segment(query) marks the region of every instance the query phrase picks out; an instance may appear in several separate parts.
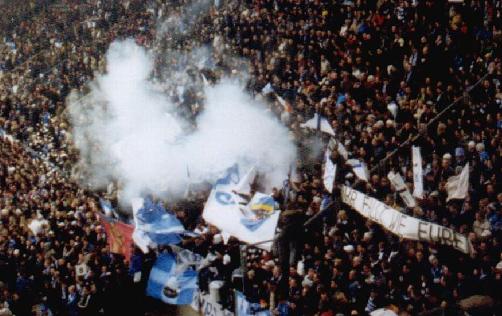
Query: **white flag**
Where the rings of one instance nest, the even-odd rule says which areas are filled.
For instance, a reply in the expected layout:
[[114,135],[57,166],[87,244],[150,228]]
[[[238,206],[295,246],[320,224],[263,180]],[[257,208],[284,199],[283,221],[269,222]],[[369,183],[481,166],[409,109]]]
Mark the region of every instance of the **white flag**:
[[356,177],[364,181],[368,182],[369,178],[369,172],[367,167],[365,163],[357,159],[350,159],[346,162],[352,167],[354,174],[355,172]]
[[356,190],[346,186],[342,186],[341,198],[344,203],[352,207],[353,209],[366,218],[377,223],[392,233],[402,238],[407,239],[421,241],[432,242],[452,247],[467,254],[471,253],[472,247],[468,238],[464,235],[460,234],[449,228],[433,223],[424,221],[402,213],[392,208],[376,199]]
[[446,187],[448,194],[447,201],[454,199],[463,199],[467,196],[469,184],[469,164],[467,163],[463,169],[460,175],[453,176],[449,178],[447,182]]
[[338,141],[333,137],[329,140],[328,147],[331,151],[338,151],[338,152],[346,161],[348,158],[348,152],[342,143]]
[[274,92],[274,90],[271,84],[272,83],[267,83],[263,88],[261,91],[262,94],[266,95],[270,93]]
[[423,199],[423,178],[422,159],[420,151],[420,147],[418,147],[412,146],[412,161],[413,171],[414,187],[413,196],[419,199]]
[[320,130],[323,132],[328,134],[332,136],[335,136],[335,132],[326,118],[321,116],[319,119],[319,114],[315,113],[313,118],[300,125],[300,127],[304,128],[317,129],[318,127],[319,122],[320,124]]
[[[276,229],[279,217],[279,212],[274,210],[268,214],[263,213],[259,214],[249,209],[248,202],[233,192],[239,187],[241,182],[239,169],[236,164],[234,167],[228,169],[224,177],[220,179],[216,182],[203,210],[203,218],[210,224],[215,226],[224,232],[244,242],[252,244],[260,243],[274,239]],[[269,251],[271,250],[272,243],[264,243],[256,246]],[[264,195],[264,198],[270,196]]]
[[239,193],[248,194],[251,190],[251,186],[256,178],[257,172],[255,167],[252,167],[246,174],[239,182],[234,189],[235,192]]
[[391,171],[392,172],[389,172],[387,177],[398,193],[406,205],[408,207],[412,208],[416,206],[416,203],[413,197],[409,191],[403,179],[399,173],[395,173]]
[[333,184],[335,179],[337,166],[331,161],[330,156],[330,151],[328,148],[326,151],[325,157],[325,161],[323,178],[323,182],[326,189],[331,193],[332,193],[333,189]]

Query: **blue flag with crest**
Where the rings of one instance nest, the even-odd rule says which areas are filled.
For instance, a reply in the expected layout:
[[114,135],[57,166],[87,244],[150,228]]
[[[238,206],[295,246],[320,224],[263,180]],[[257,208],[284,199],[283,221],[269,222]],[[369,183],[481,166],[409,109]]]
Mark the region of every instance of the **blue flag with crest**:
[[169,253],[161,253],[158,257],[151,271],[146,291],[147,295],[158,299],[166,303],[174,305],[186,305],[192,302],[193,296],[198,287],[197,282],[197,272],[192,268],[187,266],[179,267],[176,262],[176,255]]

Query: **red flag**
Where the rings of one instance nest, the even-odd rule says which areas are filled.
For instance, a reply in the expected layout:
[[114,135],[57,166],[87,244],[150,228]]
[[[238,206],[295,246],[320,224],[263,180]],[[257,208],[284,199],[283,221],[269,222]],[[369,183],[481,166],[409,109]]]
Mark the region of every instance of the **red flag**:
[[132,235],[134,231],[134,227],[119,221],[109,220],[104,216],[100,215],[100,221],[104,228],[107,236],[108,244],[112,253],[117,253],[123,255],[128,262],[131,256],[132,252],[131,246],[133,241],[132,239]]

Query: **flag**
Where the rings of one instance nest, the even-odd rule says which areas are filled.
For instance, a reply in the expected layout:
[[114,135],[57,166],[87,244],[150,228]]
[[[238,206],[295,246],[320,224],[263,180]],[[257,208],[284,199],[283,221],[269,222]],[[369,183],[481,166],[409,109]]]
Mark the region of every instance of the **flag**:
[[180,234],[186,232],[183,226],[176,216],[167,212],[161,204],[152,202],[151,199],[135,198],[132,201],[133,214],[135,225],[135,229],[133,235],[133,239],[135,243],[143,252],[147,253],[149,247],[155,247],[159,245],[178,244],[181,240]]
[[292,113],[293,111],[291,104],[283,98],[277,94],[276,93],[276,97],[278,101],[284,109],[284,111],[288,113]]
[[[241,196],[235,193],[237,188],[241,188],[246,186],[243,182],[248,183],[250,178],[247,175],[241,179],[238,166],[235,165],[226,171],[223,177],[217,180],[209,196],[203,211],[203,216],[204,220],[220,229],[224,233],[234,237],[244,242],[252,244],[264,242],[273,239],[279,216],[279,211],[274,211],[267,213],[254,212],[250,207],[252,205],[259,210],[260,206],[270,209],[270,200],[264,199],[262,193],[256,193],[249,202]],[[261,244],[260,248],[270,251],[271,244]]]
[[348,158],[348,152],[344,146],[340,141],[338,141],[333,137],[331,137],[329,142],[328,144],[328,148],[331,150],[329,151],[334,151],[336,150],[346,161]]
[[117,213],[113,207],[110,201],[107,200],[102,198],[99,198],[99,202],[101,207],[103,211],[106,216],[111,217],[119,218],[118,214]]
[[399,173],[395,173],[392,171],[390,171],[387,176],[392,185],[393,185],[395,189],[399,194],[406,206],[412,208],[416,206],[416,203],[413,197],[409,191],[403,179]]
[[256,168],[254,167],[253,166],[239,182],[237,186],[235,187],[234,191],[238,193],[248,194],[251,190],[251,187],[256,177],[257,173]]
[[355,172],[356,177],[362,180],[367,182],[369,179],[369,172],[365,163],[357,159],[350,159],[346,162],[352,167],[354,174]]
[[239,292],[240,291],[235,291],[235,295],[236,301],[235,305],[236,307],[235,316],[246,316],[250,315],[261,316],[269,316],[271,315],[270,311],[262,308],[259,303],[250,303],[246,298],[243,293]]
[[454,199],[464,199],[468,193],[469,181],[469,163],[467,163],[460,174],[455,176],[450,177],[447,182],[446,187],[448,194],[447,201]]
[[104,227],[107,237],[108,244],[112,253],[117,253],[123,255],[128,262],[130,260],[131,254],[132,235],[135,227],[124,223],[107,217],[103,215],[98,215],[102,226]]
[[262,88],[261,93],[264,95],[270,94],[270,93],[274,92],[274,90],[270,82],[268,83]]
[[413,196],[417,198],[422,199],[423,197],[423,176],[422,163],[422,159],[420,151],[420,147],[418,147],[412,146],[412,157],[413,173],[414,185]]
[[172,245],[177,244],[181,242],[181,235],[173,233],[171,234],[159,234],[146,232],[141,230],[135,229],[132,237],[134,242],[144,253],[148,253],[150,248],[154,248],[160,245]]
[[132,200],[133,214],[136,226],[136,228],[147,232],[163,234],[176,233],[180,233],[184,232],[184,228],[180,221],[176,217],[175,215],[168,213],[160,203],[155,203],[150,199],[136,198]]
[[191,304],[194,294],[197,289],[197,272],[189,267],[178,268],[176,262],[176,255],[168,253],[160,253],[151,271],[146,291],[147,295],[158,299],[166,303],[174,305],[186,305]]
[[330,124],[326,118],[321,116],[320,117],[318,113],[315,113],[313,118],[309,120],[304,123],[300,124],[300,127],[305,128],[314,129],[318,129],[318,128],[323,132],[328,134],[332,136],[336,136],[334,131]]
[[326,151],[325,156],[325,161],[323,178],[323,182],[326,189],[327,189],[331,194],[333,190],[333,186],[336,174],[336,170],[337,166],[331,161],[329,147]]

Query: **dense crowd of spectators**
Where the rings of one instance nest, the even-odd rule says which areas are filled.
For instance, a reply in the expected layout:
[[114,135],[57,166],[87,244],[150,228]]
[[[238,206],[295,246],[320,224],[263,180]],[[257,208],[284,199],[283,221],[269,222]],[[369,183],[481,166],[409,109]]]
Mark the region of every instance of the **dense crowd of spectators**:
[[[78,159],[64,102],[71,91],[86,92],[85,84],[105,68],[104,53],[112,40],[131,37],[158,54],[156,78],[161,82],[167,70],[183,71],[195,54],[182,63],[174,58],[173,51],[181,55],[204,45],[211,46],[213,61],[198,69],[212,82],[227,73],[246,76],[249,93],[263,100],[289,129],[299,148],[299,160],[287,187],[274,189],[273,196],[281,206],[280,232],[272,254],[251,247],[243,256],[235,239],[224,245],[220,233],[200,219],[205,195],[201,193],[172,206],[186,227],[202,233],[200,237],[184,240],[183,246],[211,259],[211,265],[200,271],[199,287],[206,292],[211,280],[226,280],[223,290],[241,289],[249,300],[279,315],[362,315],[389,304],[404,315],[456,315],[469,304],[464,300],[476,295],[492,297],[471,314],[501,314],[499,289],[502,285],[502,99],[501,72],[502,6],[500,1],[485,0],[454,3],[427,0],[373,1],[313,1],[261,0],[208,2],[63,0],[59,1],[32,1],[7,6],[0,21],[3,41],[0,45],[0,193],[0,315],[86,315],[143,313],[145,306],[132,306],[131,302],[144,295],[143,283],[135,285],[122,256],[110,253],[103,230],[97,218],[99,194],[76,184],[69,175]],[[438,245],[401,240],[362,218],[339,201],[339,187],[345,182],[401,211],[449,227],[469,236],[475,251],[471,256]],[[317,215],[326,192],[321,181],[322,159],[311,150],[322,136],[299,127],[316,112],[326,117],[351,156],[365,161],[373,172],[367,184],[349,177],[342,157],[335,152],[331,159],[340,166],[333,195],[335,205],[304,227],[305,221]],[[401,171],[409,188],[413,186],[410,143],[421,147],[425,172],[424,183],[425,197],[415,209],[408,209],[396,195],[386,176],[389,170]],[[470,166],[470,190],[466,200],[446,202],[445,184],[449,176],[458,174],[467,161]],[[180,97],[175,89],[168,94],[194,117],[203,107],[192,107],[200,99],[196,91],[187,88]],[[35,236],[27,225],[35,217],[49,221],[44,233]],[[231,275],[244,259],[243,282],[234,282]],[[155,255],[142,256],[136,249],[146,275]],[[261,93],[269,82],[275,93]],[[75,270],[83,263],[87,268],[82,275]]]

